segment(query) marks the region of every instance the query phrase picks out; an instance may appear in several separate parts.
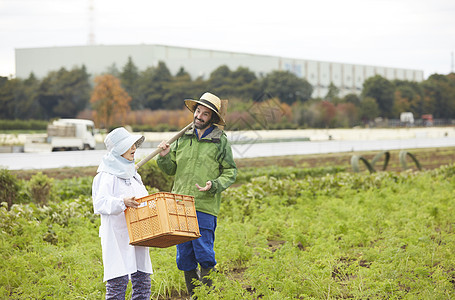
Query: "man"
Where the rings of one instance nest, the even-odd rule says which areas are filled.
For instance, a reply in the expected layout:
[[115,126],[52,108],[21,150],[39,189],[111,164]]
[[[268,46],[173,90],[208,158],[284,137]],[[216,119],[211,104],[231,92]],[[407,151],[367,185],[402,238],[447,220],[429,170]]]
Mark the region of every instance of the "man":
[[[237,168],[232,155],[232,150],[225,133],[217,125],[223,126],[226,124],[220,113],[221,107],[221,100],[216,96],[208,92],[203,94],[199,100],[185,100],[185,105],[194,115],[193,126],[181,137],[170,145],[163,141],[159,146],[162,150],[157,160],[158,165],[166,174],[175,175],[172,191],[174,193],[194,196],[201,237],[195,240],[177,245],[177,255],[176,259],[178,268],[184,271],[188,292],[192,295],[194,287],[193,279],[201,280],[203,284],[210,286],[212,282],[206,277],[216,265],[214,247],[215,232],[221,200],[221,192],[227,188],[236,180]],[[197,265],[201,266],[200,273]]]

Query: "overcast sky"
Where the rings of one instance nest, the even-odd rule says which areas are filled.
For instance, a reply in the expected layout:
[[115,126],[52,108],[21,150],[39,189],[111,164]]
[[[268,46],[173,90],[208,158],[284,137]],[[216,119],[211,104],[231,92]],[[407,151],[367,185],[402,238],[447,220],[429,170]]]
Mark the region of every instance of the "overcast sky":
[[[112,45],[145,44],[156,44],[231,51],[304,59],[422,70],[425,78],[434,73],[447,74],[453,70],[452,54],[455,50],[455,0],[324,0],[298,1],[282,0],[278,1],[238,0],[221,1],[211,0],[175,1],[131,0],[125,1],[111,0],[0,0],[0,76],[15,75],[15,58],[14,49],[42,47],[88,45],[90,32],[94,33],[95,44]],[[91,14],[90,3],[94,3]]]

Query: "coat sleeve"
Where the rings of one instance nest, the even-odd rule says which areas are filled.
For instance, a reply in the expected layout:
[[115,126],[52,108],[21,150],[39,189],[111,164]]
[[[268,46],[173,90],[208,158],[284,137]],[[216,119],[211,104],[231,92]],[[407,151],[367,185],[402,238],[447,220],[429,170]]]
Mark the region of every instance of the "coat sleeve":
[[163,157],[160,155],[158,155],[157,162],[157,164],[161,170],[167,174],[172,176],[175,175],[177,167],[176,158],[176,152],[177,148],[178,140],[171,144],[171,148],[169,153],[165,156]]
[[214,180],[212,180],[212,187],[209,191],[214,194],[220,193],[226,189],[235,182],[237,174],[237,168],[235,162],[233,158],[232,149],[230,143],[225,136],[221,149],[220,158],[220,176]]
[[94,212],[95,214],[99,214],[114,215],[122,213],[126,209],[126,205],[124,203],[122,195],[116,197],[113,195],[115,180],[116,179],[114,175],[109,174],[101,172],[96,175],[93,182],[92,189],[92,193]]

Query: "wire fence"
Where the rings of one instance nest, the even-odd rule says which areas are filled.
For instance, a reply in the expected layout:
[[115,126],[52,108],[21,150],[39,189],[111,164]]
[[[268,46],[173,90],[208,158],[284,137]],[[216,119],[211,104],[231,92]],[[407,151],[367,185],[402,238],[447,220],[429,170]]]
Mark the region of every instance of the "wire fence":
[[401,119],[387,119],[383,120],[377,120],[369,126],[376,127],[392,128],[405,127],[436,127],[455,126],[455,119],[435,119],[431,121],[419,119],[415,120],[416,121],[412,123],[399,121]]

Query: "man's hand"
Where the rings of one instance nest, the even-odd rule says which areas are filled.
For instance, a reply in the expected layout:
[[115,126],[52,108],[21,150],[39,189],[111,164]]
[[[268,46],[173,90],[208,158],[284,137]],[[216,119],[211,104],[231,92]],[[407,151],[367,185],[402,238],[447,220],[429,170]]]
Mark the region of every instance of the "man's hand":
[[123,199],[124,203],[127,207],[137,208],[139,205],[139,204],[135,199],[135,197],[128,197],[130,198],[125,198]]
[[169,153],[170,149],[170,145],[165,141],[163,141],[159,144],[158,148],[162,149],[161,153],[160,151],[160,156],[164,157],[165,156]]
[[199,186],[196,182],[196,187],[197,187],[199,191],[208,191],[210,190],[212,186],[212,182],[211,181],[207,181],[205,187],[203,187]]

